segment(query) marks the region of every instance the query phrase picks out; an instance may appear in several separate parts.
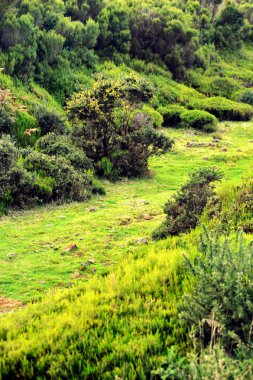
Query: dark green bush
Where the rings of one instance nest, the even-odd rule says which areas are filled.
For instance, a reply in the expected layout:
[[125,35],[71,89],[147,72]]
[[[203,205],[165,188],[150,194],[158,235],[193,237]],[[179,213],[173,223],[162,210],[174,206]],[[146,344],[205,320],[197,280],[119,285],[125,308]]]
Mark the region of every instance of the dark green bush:
[[196,99],[191,101],[189,105],[190,109],[195,109],[204,110],[214,115],[220,120],[243,121],[247,121],[251,119],[253,115],[253,108],[249,105],[242,103],[235,102],[221,97],[210,97],[212,98]]
[[165,107],[160,107],[158,108],[158,112],[163,116],[164,120],[163,125],[166,127],[176,127],[180,125],[181,121],[181,115],[185,110],[186,109],[182,106],[176,104],[172,104]]
[[250,89],[246,90],[242,92],[241,91],[237,98],[237,101],[248,104],[252,106],[253,106],[253,90],[248,90]]
[[39,151],[48,155],[53,156],[61,156],[66,158],[71,164],[74,168],[82,170],[82,171],[91,170],[93,167],[91,160],[86,156],[82,150],[72,144],[71,139],[67,136],[62,135],[57,135],[54,133],[48,133],[48,134],[40,138],[37,142],[36,146]]
[[164,211],[166,215],[166,219],[158,229],[153,232],[152,237],[155,240],[165,238],[170,235],[178,235],[187,232],[196,227],[209,199],[210,199],[214,192],[214,186],[211,184],[221,178],[221,174],[215,170],[207,168],[208,169],[202,169],[190,175],[190,180],[175,194],[173,198],[166,203],[164,207]]
[[24,159],[23,166],[30,172],[35,173],[43,180],[48,177],[52,179],[52,200],[62,200],[66,199],[75,200],[82,200],[86,199],[90,196],[92,189],[92,184],[90,178],[86,175],[76,170],[75,169],[66,158],[59,156],[49,156],[39,152],[33,151]]
[[52,132],[56,134],[63,134],[68,132],[67,123],[66,125],[66,120],[63,115],[61,115],[56,111],[46,109],[46,108],[41,107],[36,110],[36,116],[38,125],[42,136]]
[[214,132],[217,128],[217,120],[215,116],[205,111],[197,110],[185,110],[185,111],[181,113],[180,118],[181,116],[181,125],[184,127],[190,128],[190,127],[207,132]]

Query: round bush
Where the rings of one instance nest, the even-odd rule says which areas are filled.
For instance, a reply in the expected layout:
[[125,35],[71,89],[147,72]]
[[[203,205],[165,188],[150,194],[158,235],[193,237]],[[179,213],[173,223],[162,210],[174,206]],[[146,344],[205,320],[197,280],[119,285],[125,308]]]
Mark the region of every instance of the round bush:
[[181,125],[184,127],[190,127],[207,132],[212,132],[216,130],[217,128],[217,120],[215,116],[205,111],[197,110],[185,110],[181,115]]
[[240,102],[248,104],[253,106],[253,90],[246,90],[242,92],[241,92],[238,97],[237,100]]
[[174,104],[163,107],[158,108],[158,112],[162,115],[164,120],[163,125],[163,126],[168,127],[170,126],[173,127],[179,126],[181,122],[181,115],[186,109],[182,106]]

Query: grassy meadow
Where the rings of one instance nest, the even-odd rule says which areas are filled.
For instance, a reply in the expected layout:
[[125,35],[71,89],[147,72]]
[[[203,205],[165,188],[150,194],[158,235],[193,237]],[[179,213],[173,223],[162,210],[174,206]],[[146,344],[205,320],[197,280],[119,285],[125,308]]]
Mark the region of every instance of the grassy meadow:
[[[1,271],[0,292],[2,296],[12,300],[18,300],[24,303],[37,300],[52,290],[72,287],[78,283],[87,282],[90,278],[104,275],[113,270],[124,259],[151,251],[153,244],[150,240],[151,233],[164,218],[163,206],[166,201],[185,181],[189,173],[198,168],[213,166],[220,168],[224,175],[223,184],[240,184],[242,178],[248,178],[251,174],[253,139],[252,123],[226,122],[219,124],[218,130],[214,135],[183,129],[167,129],[163,131],[176,140],[172,152],[152,158],[150,164],[150,177],[137,180],[126,180],[113,183],[105,182],[106,196],[97,196],[88,202],[59,205],[51,205],[26,211],[12,212],[0,220],[0,251]],[[76,244],[77,248],[69,252],[65,252],[70,244]],[[5,311],[5,301],[0,306],[1,312]]]

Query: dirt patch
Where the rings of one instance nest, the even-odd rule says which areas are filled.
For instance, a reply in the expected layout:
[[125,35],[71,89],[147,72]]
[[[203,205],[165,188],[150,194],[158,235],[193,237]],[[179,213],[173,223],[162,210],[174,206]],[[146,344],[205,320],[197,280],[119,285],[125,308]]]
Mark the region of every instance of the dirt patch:
[[14,310],[23,306],[22,302],[21,301],[9,299],[4,297],[0,297],[0,314],[3,313]]

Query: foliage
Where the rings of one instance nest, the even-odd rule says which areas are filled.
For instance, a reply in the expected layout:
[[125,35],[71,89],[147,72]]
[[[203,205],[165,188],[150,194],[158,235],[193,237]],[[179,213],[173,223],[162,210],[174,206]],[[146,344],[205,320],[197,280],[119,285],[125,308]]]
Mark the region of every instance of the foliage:
[[180,116],[181,120],[181,125],[185,127],[190,127],[208,132],[213,132],[216,130],[217,126],[217,120],[215,116],[205,111],[197,110],[184,110],[186,111],[182,112]]
[[49,156],[45,154],[34,151],[25,157],[23,164],[26,170],[32,173],[37,173],[38,179],[44,181],[51,178],[50,183],[51,191],[50,198],[53,200],[63,200],[67,199],[74,200],[82,200],[87,199],[90,195],[92,187],[90,178],[76,170],[74,168],[67,159],[61,156]]
[[241,36],[242,28],[244,23],[243,20],[243,14],[239,11],[235,5],[228,3],[222,10],[220,14],[215,21],[214,26],[214,42],[217,47],[221,48],[232,49],[236,49],[240,48],[242,39]]
[[71,164],[74,168],[83,171],[92,170],[92,163],[87,157],[82,150],[79,149],[72,144],[70,138],[66,136],[59,136],[53,133],[49,133],[38,140],[36,146],[39,151],[50,156],[61,156],[67,159]]
[[247,90],[241,91],[237,99],[237,101],[248,104],[252,106],[253,106],[253,91],[249,89]]
[[43,107],[38,107],[36,110],[36,117],[38,125],[40,129],[41,135],[43,136],[49,133],[62,134],[66,133],[67,129],[66,120],[63,115],[61,115],[55,111],[54,110],[50,110]]
[[170,235],[178,235],[187,232],[196,227],[209,199],[210,199],[214,192],[214,187],[212,183],[220,179],[221,175],[216,169],[201,169],[195,172],[190,175],[190,179],[178,192],[174,197],[165,204],[164,211],[166,215],[166,219],[159,228],[152,233],[152,238],[156,240],[164,238]]
[[164,123],[162,124],[166,127],[170,127],[169,126],[173,127],[177,127],[181,122],[181,115],[186,109],[182,106],[176,104],[172,104],[165,107],[160,107],[158,108],[158,112],[161,113],[164,119]]
[[[143,113],[136,113],[135,110],[142,102],[151,98],[153,94],[153,90],[148,81],[133,75],[121,79],[115,80],[101,77],[95,82],[91,88],[83,91],[74,95],[67,105],[67,109],[73,124],[75,127],[73,138],[76,144],[80,146],[95,163],[99,174],[116,178],[124,176],[131,177],[138,177],[147,174],[148,168],[148,159],[151,154],[155,154],[160,150],[165,152],[172,147],[172,140],[168,138],[157,135],[153,129],[152,120]],[[157,115],[152,109],[147,108],[148,112]]]
[[197,337],[201,340],[201,344],[205,347],[209,345],[214,346],[218,340],[228,353],[233,353],[238,346],[245,345],[252,349],[252,318],[253,304],[252,300],[253,260],[253,251],[251,246],[247,246],[243,241],[240,232],[238,232],[235,245],[232,245],[228,235],[223,242],[219,229],[215,233],[206,231],[202,234],[201,249],[203,253],[192,265],[192,271],[196,281],[196,285],[191,295],[185,296],[181,316],[187,324],[191,325]]
[[0,135],[8,133],[10,133],[11,130],[15,119],[15,114],[14,103],[13,98],[9,90],[4,90],[0,88]]
[[253,107],[250,106],[243,103],[239,103],[220,97],[210,97],[212,98],[197,99],[191,101],[189,105],[192,109],[204,110],[214,115],[220,120],[244,121],[250,120],[253,115]]
[[49,378],[69,379],[70,377],[83,378],[105,378],[118,377],[145,378],[150,377],[152,369],[160,363],[164,355],[164,346],[176,344],[183,352],[187,344],[187,337],[177,317],[177,300],[183,290],[184,272],[177,273],[177,267],[183,261],[180,252],[169,251],[164,247],[160,247],[159,251],[155,252],[151,250],[147,255],[137,261],[132,257],[125,259],[116,271],[103,278],[96,277],[87,283],[66,291],[53,294],[41,303],[29,306],[22,311],[0,319],[0,358],[2,379],[18,377],[28,379],[43,377],[46,373]]

